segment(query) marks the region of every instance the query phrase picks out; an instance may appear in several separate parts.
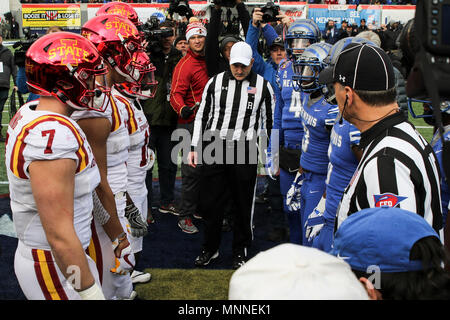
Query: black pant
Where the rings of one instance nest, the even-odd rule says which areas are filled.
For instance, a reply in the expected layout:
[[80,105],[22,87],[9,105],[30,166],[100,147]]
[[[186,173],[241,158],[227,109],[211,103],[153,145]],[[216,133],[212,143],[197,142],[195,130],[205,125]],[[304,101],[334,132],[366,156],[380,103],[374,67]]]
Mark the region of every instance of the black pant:
[[203,166],[201,185],[201,202],[204,209],[205,232],[203,249],[214,253],[220,247],[222,222],[227,204],[230,200],[234,202],[235,208],[232,213],[233,225],[233,240],[232,245],[233,255],[244,254],[246,249],[250,247],[253,239],[253,229],[252,222],[254,206],[254,199],[256,188],[257,164],[212,164]]
[[[191,216],[201,210],[199,206],[200,188],[200,180],[202,172],[202,166],[200,165],[194,168],[186,164],[186,160],[187,154],[182,154],[183,160],[181,167],[182,182],[181,189],[181,200],[179,220],[189,216]],[[177,129],[187,129],[192,137],[194,122],[187,124],[179,124]]]
[[[177,163],[172,161],[171,156],[172,150],[175,145],[175,141],[171,141],[171,135],[175,128],[176,127],[162,126],[152,126],[149,144],[149,147],[154,150],[158,167],[158,171],[160,190],[160,205],[166,206],[174,202],[174,192],[177,169]],[[152,179],[153,177],[152,170],[148,170],[146,177],[146,184],[148,191],[148,203],[150,207],[153,195],[152,186]]]
[[8,99],[9,95],[9,88],[0,88],[0,134],[1,136],[1,131],[2,125],[1,127],[2,115],[4,107],[5,104]]

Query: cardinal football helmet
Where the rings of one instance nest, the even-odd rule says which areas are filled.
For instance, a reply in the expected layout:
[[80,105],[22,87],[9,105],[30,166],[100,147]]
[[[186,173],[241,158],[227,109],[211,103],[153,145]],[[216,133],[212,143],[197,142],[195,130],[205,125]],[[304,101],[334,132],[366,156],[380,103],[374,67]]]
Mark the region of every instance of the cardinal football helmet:
[[136,11],[130,4],[122,2],[115,1],[111,2],[105,4],[100,7],[96,13],[96,17],[97,16],[108,14],[114,14],[122,16],[127,18],[138,28],[143,24],[139,19]]
[[86,22],[82,27],[81,34],[92,42],[96,47],[100,54],[111,67],[121,75],[125,77],[127,82],[138,83],[142,77],[142,73],[146,66],[137,62],[138,58],[138,52],[143,51],[140,41],[140,35],[135,25],[125,17],[117,15],[99,15]]
[[91,109],[103,112],[105,95],[109,95],[109,90],[98,86],[95,81],[97,75],[105,74],[107,70],[99,53],[93,44],[85,38],[77,34],[69,32],[59,32],[46,35],[37,40],[31,45],[26,54],[25,67],[27,82],[30,92],[45,96],[54,96],[62,102],[77,110]]

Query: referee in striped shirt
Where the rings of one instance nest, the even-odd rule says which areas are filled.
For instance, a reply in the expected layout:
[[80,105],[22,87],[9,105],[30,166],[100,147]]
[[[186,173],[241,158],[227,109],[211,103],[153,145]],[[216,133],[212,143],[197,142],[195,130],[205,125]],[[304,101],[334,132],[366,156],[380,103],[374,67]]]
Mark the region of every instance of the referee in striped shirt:
[[441,208],[439,166],[437,159],[431,147],[410,122],[403,118],[396,100],[395,76],[392,64],[386,53],[380,48],[367,44],[350,44],[341,53],[334,67],[326,69],[321,73],[319,82],[333,84],[341,115],[361,131],[360,147],[365,151],[352,178],[343,195],[337,215],[337,228],[350,215],[362,209],[385,206],[402,208],[420,214],[442,237],[442,212]]
[[273,121],[274,93],[270,83],[262,77],[251,71],[253,63],[251,46],[244,42],[237,42],[232,47],[230,55],[230,71],[223,72],[210,79],[203,92],[202,101],[195,118],[194,131],[188,160],[190,166],[203,165],[201,181],[200,204],[204,213],[205,229],[203,249],[195,261],[195,266],[204,266],[217,257],[220,243],[222,222],[226,203],[232,199],[236,208],[233,213],[233,240],[232,244],[233,256],[233,268],[237,269],[247,261],[247,250],[250,246],[253,238],[252,221],[257,172],[258,154],[257,139],[265,131],[265,137],[269,136]]

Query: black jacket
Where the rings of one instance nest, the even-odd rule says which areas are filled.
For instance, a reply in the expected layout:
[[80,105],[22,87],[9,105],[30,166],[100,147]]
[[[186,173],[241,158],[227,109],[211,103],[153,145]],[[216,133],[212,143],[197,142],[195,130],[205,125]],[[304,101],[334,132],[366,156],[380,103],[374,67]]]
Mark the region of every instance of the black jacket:
[[6,47],[2,45],[0,45],[0,61],[3,65],[3,70],[0,74],[0,87],[9,89],[10,87],[10,78],[12,74],[14,85],[16,84],[17,69],[15,64],[13,55],[9,48]]
[[[217,10],[212,5],[211,10],[210,24],[209,22],[205,46],[205,58],[209,77],[213,77],[213,76],[229,69],[229,63],[221,54],[219,46],[219,37],[224,29],[222,20],[221,19],[222,10]],[[244,36],[246,36],[250,21],[250,15],[244,3],[241,3],[236,6],[238,13],[238,18],[242,26],[244,32]]]
[[149,56],[152,63],[156,68],[155,75],[155,79],[158,81],[157,90],[154,98],[145,101],[143,107],[148,121],[151,126],[171,126],[176,127],[178,116],[170,105],[169,98],[173,71],[178,62],[182,57],[182,53],[173,47],[167,56],[167,59],[163,52],[157,53],[158,54],[153,53]]

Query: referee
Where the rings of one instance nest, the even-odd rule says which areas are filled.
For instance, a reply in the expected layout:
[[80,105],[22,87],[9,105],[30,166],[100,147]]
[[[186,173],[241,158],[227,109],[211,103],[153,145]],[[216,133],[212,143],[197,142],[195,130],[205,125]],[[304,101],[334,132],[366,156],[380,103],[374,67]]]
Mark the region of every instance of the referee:
[[231,48],[230,59],[230,70],[220,73],[209,80],[203,92],[202,101],[195,119],[191,148],[188,159],[191,166],[203,164],[200,198],[202,208],[205,213],[205,232],[202,252],[195,260],[195,266],[204,266],[219,255],[222,222],[226,203],[231,200],[237,206],[233,213],[233,268],[237,269],[247,261],[247,249],[251,244],[253,238],[252,221],[258,161],[257,142],[258,137],[262,132],[262,128],[266,128],[269,137],[273,122],[274,94],[271,85],[262,77],[251,71],[253,63],[251,46],[244,42],[238,42]]
[[386,53],[381,49],[368,44],[350,44],[342,52],[333,68],[325,69],[320,75],[320,82],[329,84],[333,83],[336,96],[341,115],[361,131],[360,147],[365,151],[351,181],[344,192],[337,215],[337,228],[350,215],[362,209],[385,206],[397,207],[417,213],[421,216],[439,233],[442,229],[442,217],[440,189],[439,165],[431,147],[410,122],[404,118],[396,101],[395,77],[392,64]]

